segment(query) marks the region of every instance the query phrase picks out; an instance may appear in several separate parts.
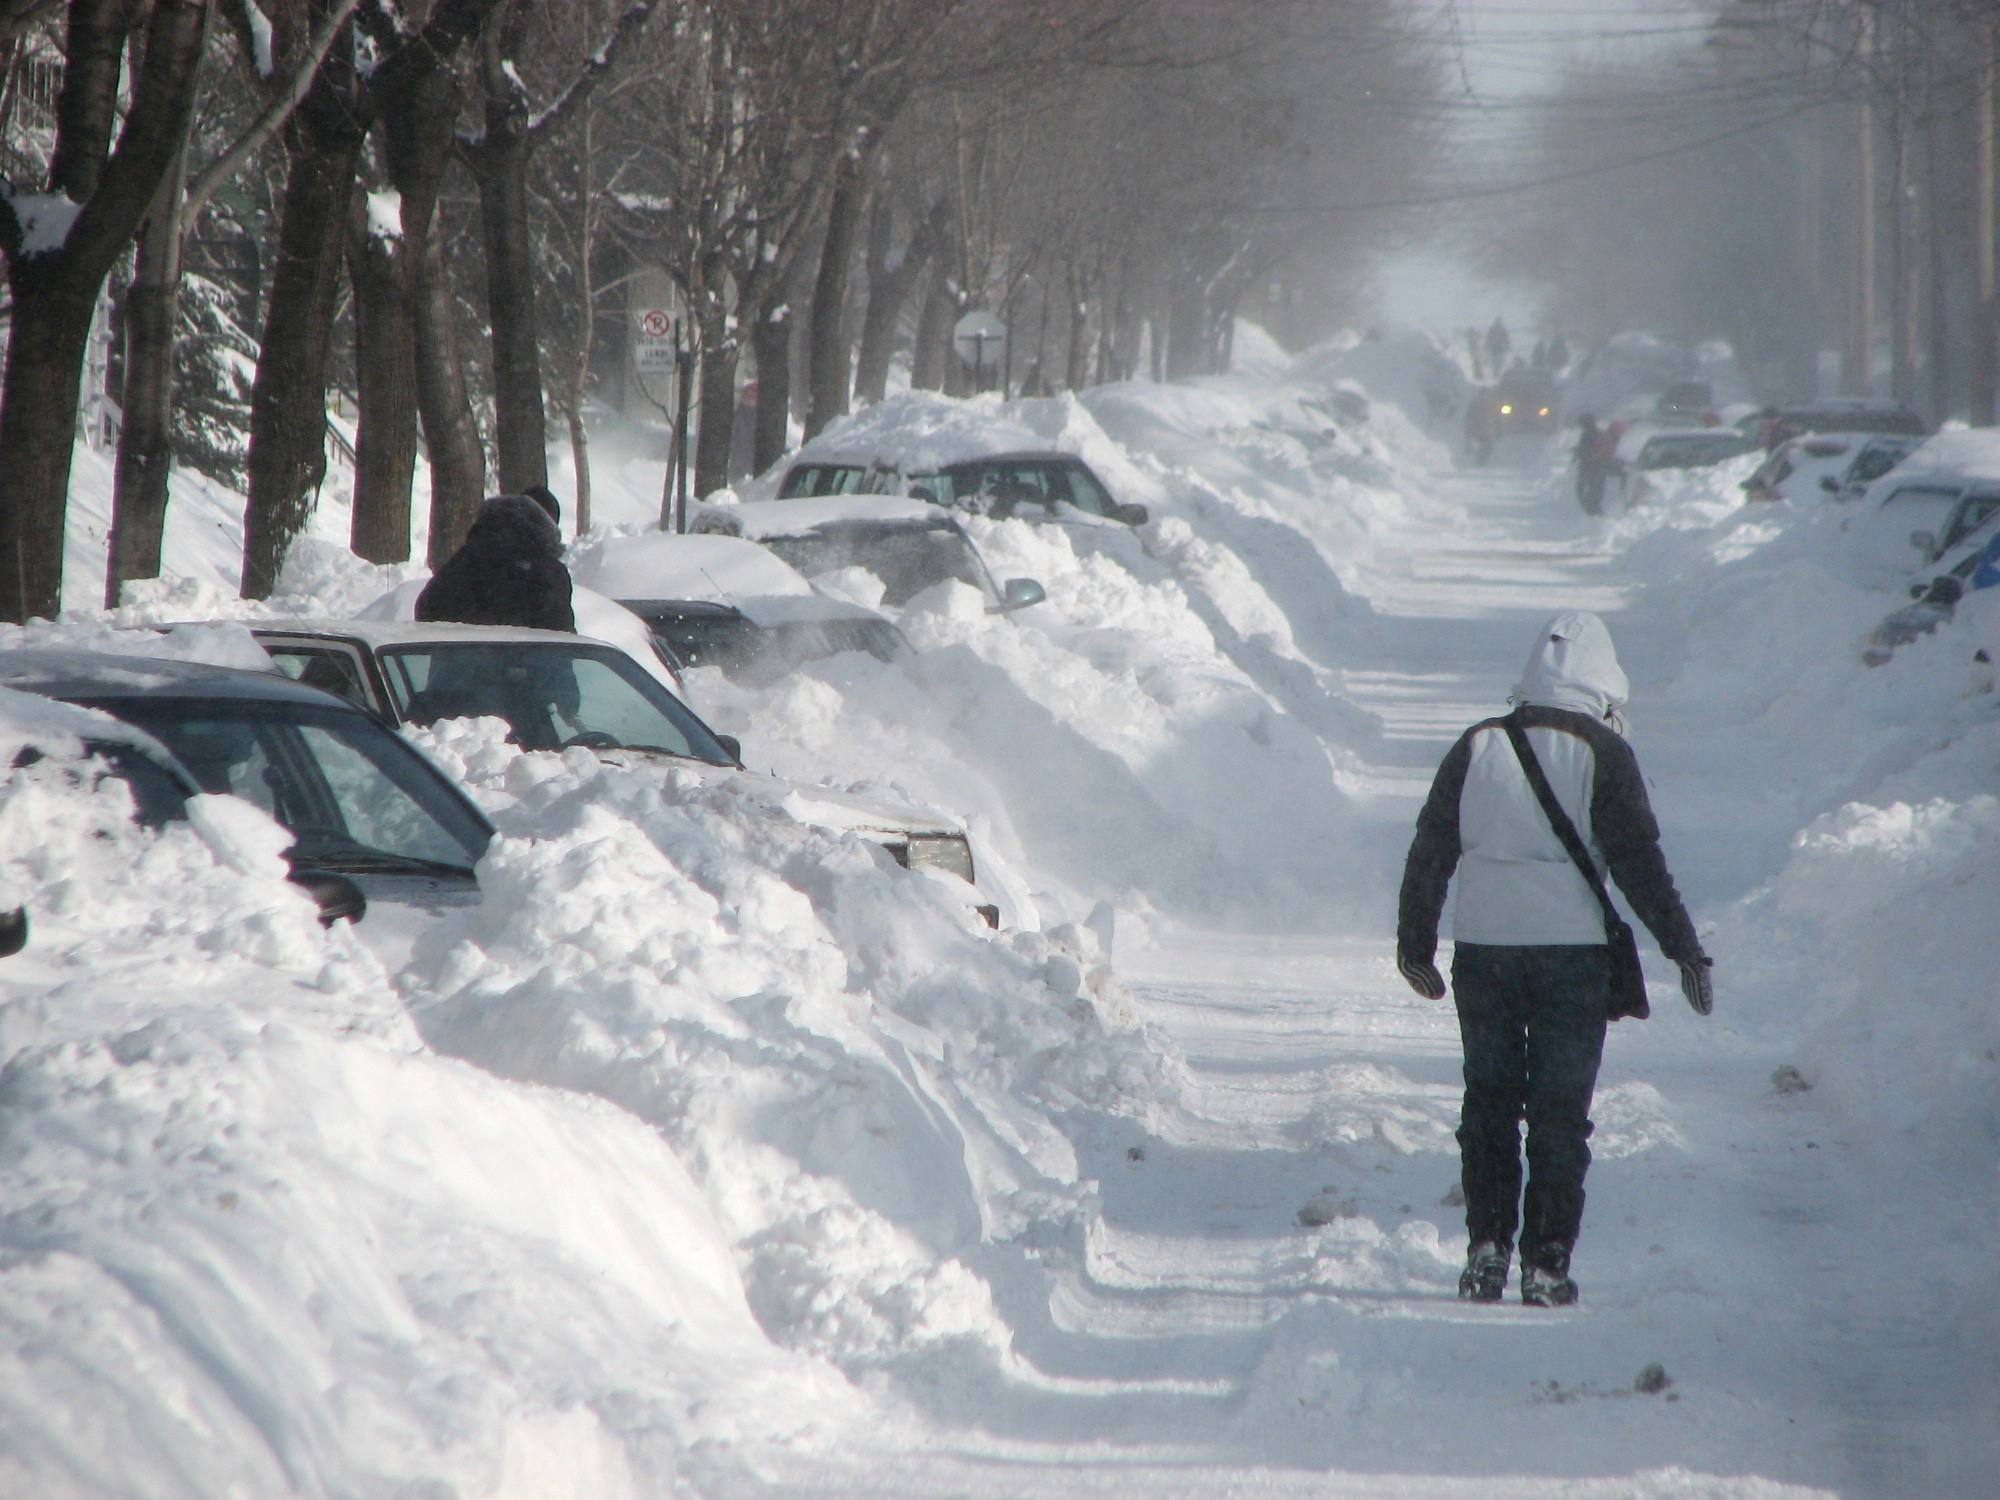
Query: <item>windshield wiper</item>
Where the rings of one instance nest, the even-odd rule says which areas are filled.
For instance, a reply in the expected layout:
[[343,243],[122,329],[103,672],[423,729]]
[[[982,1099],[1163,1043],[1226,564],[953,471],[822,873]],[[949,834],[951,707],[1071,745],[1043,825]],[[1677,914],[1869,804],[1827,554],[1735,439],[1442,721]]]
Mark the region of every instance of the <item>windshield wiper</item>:
[[469,867],[353,844],[341,847],[306,850],[294,847],[286,856],[294,868],[317,869],[335,873],[362,872],[404,872],[447,875],[470,878],[475,872]]

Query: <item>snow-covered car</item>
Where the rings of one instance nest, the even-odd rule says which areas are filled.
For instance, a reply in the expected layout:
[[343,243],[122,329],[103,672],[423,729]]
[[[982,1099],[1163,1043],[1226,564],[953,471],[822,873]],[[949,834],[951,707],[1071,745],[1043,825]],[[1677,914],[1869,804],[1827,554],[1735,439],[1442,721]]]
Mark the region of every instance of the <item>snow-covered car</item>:
[[1870,634],[1862,657],[1868,666],[1884,665],[1895,650],[1949,622],[1966,593],[2000,584],[2000,505],[2000,492],[1963,497],[1953,519],[1970,521],[1970,527],[1957,529],[1953,541],[1925,571],[1935,573],[1911,585],[1912,603],[1890,613]]
[[788,500],[867,493],[895,494],[1002,518],[1024,511],[1042,518],[1063,518],[1066,512],[1136,526],[1150,519],[1146,506],[1120,503],[1082,459],[1051,449],[992,454],[940,466],[910,467],[878,459],[865,463],[803,458],[792,465],[779,485],[778,498]]
[[1554,433],[1559,426],[1557,389],[1554,378],[1548,371],[1523,368],[1505,372],[1492,389],[1497,435]]
[[1841,475],[1865,438],[1850,434],[1816,434],[1790,437],[1773,448],[1763,463],[1740,485],[1749,500],[1770,502],[1825,497],[1819,481]]
[[1677,423],[1696,422],[1714,408],[1714,391],[1709,381],[1695,379],[1683,379],[1669,383],[1656,400],[1654,411],[1659,420]]
[[[905,867],[941,870],[977,889],[976,865],[964,826],[944,813],[887,797],[790,782],[744,769],[737,740],[712,730],[685,703],[625,651],[611,644],[570,634],[521,628],[376,620],[257,622],[252,631],[281,674],[328,688],[391,724],[425,726],[447,719],[495,716],[510,725],[510,740],[527,750],[586,749],[614,764],[670,763],[707,780],[726,780],[785,808],[797,821],[867,837]],[[999,920],[996,906],[970,900],[991,923]]]
[[1730,427],[1698,427],[1658,430],[1644,438],[1626,468],[1625,494],[1628,503],[1640,503],[1656,492],[1659,483],[1651,476],[1663,471],[1700,468],[1722,463],[1755,450],[1756,443]]
[[1820,477],[1820,488],[1833,500],[1846,503],[1861,499],[1871,485],[1889,473],[1925,442],[1921,436],[1884,434],[1869,437],[1858,449],[1838,476],[1829,475]]
[[104,724],[82,737],[87,748],[131,786],[140,820],[155,824],[186,816],[187,799],[199,792],[237,796],[260,808],[297,837],[286,855],[295,875],[331,915],[361,916],[367,904],[391,903],[426,908],[455,904],[477,893],[473,870],[494,830],[463,790],[399,736],[349,702],[274,673],[156,658],[61,650],[0,651],[0,686],[98,711],[142,734],[117,736]]
[[571,561],[573,578],[616,600],[640,619],[684,667],[712,665],[747,681],[767,681],[806,663],[850,651],[861,651],[887,662],[910,649],[898,628],[876,610],[822,593],[774,553],[753,541],[733,536],[651,531],[592,543]]
[[1864,397],[1835,397],[1780,409],[1775,416],[1781,438],[1810,434],[1888,434],[1923,437],[1931,430],[1921,416],[1899,402]]
[[923,501],[884,495],[856,495],[699,506],[689,523],[694,532],[748,538],[764,545],[809,580],[845,568],[861,568],[882,585],[881,603],[898,608],[918,593],[953,579],[984,592],[994,612],[1010,612],[1040,603],[1047,596],[1039,581],[1018,577],[998,586],[971,540],[949,512]]

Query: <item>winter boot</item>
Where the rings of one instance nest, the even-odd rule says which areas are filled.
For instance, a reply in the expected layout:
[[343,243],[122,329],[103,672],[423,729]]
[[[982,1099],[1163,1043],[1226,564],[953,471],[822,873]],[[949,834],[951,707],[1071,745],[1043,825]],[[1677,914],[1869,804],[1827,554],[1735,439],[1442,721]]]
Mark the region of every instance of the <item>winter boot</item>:
[[1524,1263],[1521,1278],[1521,1298],[1525,1305],[1548,1307],[1570,1306],[1578,1300],[1579,1292],[1576,1283],[1569,1277],[1566,1266],[1556,1269]]
[[1497,1303],[1502,1298],[1509,1270],[1510,1248],[1491,1241],[1479,1241],[1470,1247],[1467,1265],[1459,1280],[1459,1296],[1463,1299]]

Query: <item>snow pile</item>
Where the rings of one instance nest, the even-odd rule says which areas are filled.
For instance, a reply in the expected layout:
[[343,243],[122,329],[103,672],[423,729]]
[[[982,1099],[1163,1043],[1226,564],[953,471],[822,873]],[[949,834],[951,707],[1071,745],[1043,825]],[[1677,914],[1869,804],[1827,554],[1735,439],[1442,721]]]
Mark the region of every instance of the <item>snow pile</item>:
[[503,1075],[601,1094],[659,1126],[702,1185],[742,1267],[751,1304],[772,1337],[859,1368],[942,1349],[990,1365],[1011,1343],[985,1281],[968,1265],[1005,1241],[1055,1245],[1079,1239],[1090,1200],[1057,1117],[1072,1111],[1148,1117],[1171,1103],[1177,1064],[1134,1024],[1089,928],[995,935],[939,882],[899,868],[876,845],[795,822],[747,778],[705,780],[687,772],[605,764],[587,751],[525,754],[505,743],[499,720],[452,721],[414,737],[470,783],[502,831],[480,866],[483,902],[427,932],[401,982],[427,1040]]
[[8,965],[0,1043],[0,1490],[12,1494],[102,1494],[667,1493],[700,1443],[712,1470],[736,1440],[842,1420],[853,1399],[841,1381],[772,1350],[752,1319],[729,1252],[699,1191],[653,1131],[601,1102],[523,1089],[426,1051],[376,961],[347,927],[322,932],[312,901],[282,878],[285,832],[234,798],[199,799],[195,822],[140,829],[123,782],[93,779],[54,753],[0,783],[0,883],[31,912],[31,945]]

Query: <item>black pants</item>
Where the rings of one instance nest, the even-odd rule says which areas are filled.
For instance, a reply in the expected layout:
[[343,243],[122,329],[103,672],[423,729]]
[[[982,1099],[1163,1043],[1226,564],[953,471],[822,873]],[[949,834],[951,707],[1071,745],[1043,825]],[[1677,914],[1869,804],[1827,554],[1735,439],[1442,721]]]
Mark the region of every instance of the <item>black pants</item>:
[[[1519,1229],[1522,1262],[1564,1273],[1582,1218],[1591,1126],[1589,1111],[1607,1027],[1609,952],[1603,945],[1498,946],[1458,943],[1451,973],[1464,1048],[1465,1097],[1459,1135],[1469,1238],[1511,1246]],[[1523,1207],[1520,1123],[1526,1117],[1528,1183]]]

